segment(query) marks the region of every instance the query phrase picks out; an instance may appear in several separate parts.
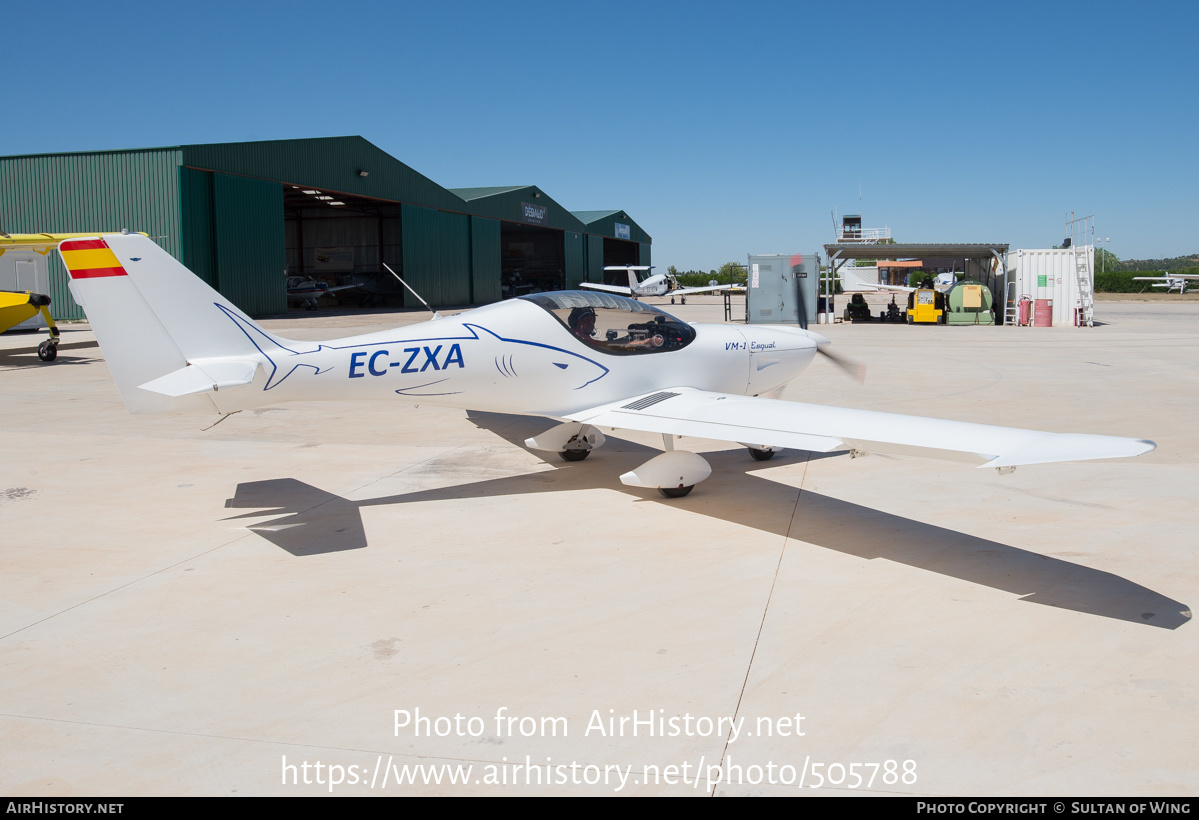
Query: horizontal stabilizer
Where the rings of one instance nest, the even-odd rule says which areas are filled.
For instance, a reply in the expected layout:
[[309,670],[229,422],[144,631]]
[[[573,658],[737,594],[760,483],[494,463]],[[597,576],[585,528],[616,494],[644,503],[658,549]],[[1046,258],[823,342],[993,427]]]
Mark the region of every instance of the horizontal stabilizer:
[[209,392],[251,384],[257,372],[258,362],[250,360],[219,360],[192,364],[146,383],[139,385],[141,389],[173,397]]

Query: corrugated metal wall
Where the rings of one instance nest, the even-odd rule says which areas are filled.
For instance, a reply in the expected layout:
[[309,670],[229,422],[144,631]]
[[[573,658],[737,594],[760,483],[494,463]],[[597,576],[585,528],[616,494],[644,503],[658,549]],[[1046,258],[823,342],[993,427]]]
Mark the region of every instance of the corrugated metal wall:
[[[125,151],[0,158],[0,227],[11,233],[116,231],[122,228],[146,232],[200,277],[252,315],[282,312],[286,301],[282,277],[286,248],[282,202],[283,184],[299,184],[403,204],[401,219],[383,219],[379,228],[383,261],[402,262],[406,277],[424,284],[431,302],[446,305],[490,302],[501,298],[500,282],[502,235],[499,219],[521,220],[523,202],[546,206],[548,224],[565,230],[561,261],[567,287],[576,287],[582,280],[602,281],[603,240],[582,230],[584,224],[533,185],[469,204],[360,137],[200,145]],[[63,319],[85,318],[66,288],[67,276],[56,254],[49,258],[54,316]],[[633,222],[633,241],[641,241],[641,264],[648,264],[649,237]],[[533,242],[550,241],[533,235]]]
[[587,257],[586,264],[587,282],[603,283],[604,279],[603,269],[604,265],[604,237],[595,235],[586,235],[586,247]]
[[213,229],[217,281],[221,292],[251,316],[287,312],[284,271],[285,261],[282,190],[281,184],[216,173],[213,177]]
[[578,289],[581,282],[586,281],[586,270],[583,234],[566,231],[564,235],[564,287],[568,290]]
[[179,167],[181,243],[181,262],[211,287],[218,290],[213,227],[213,173]]
[[[147,233],[175,256],[179,256],[177,149],[155,149],[139,151],[0,158],[0,225],[7,233],[118,231],[123,228]],[[51,312],[59,320],[84,319],[84,313],[69,295],[65,270],[57,253],[49,255]]]
[[441,259],[441,305],[467,305],[471,303],[471,228],[469,215],[439,211]]
[[[470,216],[463,214],[456,214],[405,204],[402,208],[404,278],[429,304],[435,306],[470,304],[470,253],[471,245]],[[414,303],[410,296],[406,296],[406,305]]]
[[482,304],[498,301],[502,298],[501,283],[500,221],[478,217],[471,217],[471,260],[472,288],[471,303]]

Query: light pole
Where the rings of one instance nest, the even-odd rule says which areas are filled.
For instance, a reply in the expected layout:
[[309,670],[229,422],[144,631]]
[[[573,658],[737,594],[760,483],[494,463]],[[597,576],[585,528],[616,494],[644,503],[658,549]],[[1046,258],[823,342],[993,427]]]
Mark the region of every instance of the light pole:
[[[1110,243],[1110,237],[1102,239],[1096,238],[1095,240],[1095,244],[1098,245],[1101,243]],[[1106,257],[1105,255],[1101,257],[1101,273],[1105,273],[1105,261]]]

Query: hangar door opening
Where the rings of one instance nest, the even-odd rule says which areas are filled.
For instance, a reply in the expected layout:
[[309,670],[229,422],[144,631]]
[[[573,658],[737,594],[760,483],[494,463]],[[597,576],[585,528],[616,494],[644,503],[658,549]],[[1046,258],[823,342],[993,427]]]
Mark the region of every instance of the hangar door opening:
[[509,297],[540,291],[555,291],[564,289],[564,242],[562,230],[504,221],[500,226],[501,280],[504,296]]
[[[604,237],[603,243],[603,261],[604,267],[617,266],[639,266],[639,245],[635,242]],[[604,283],[624,286],[628,286],[627,275],[619,271],[604,271]]]
[[311,278],[334,286],[357,285],[340,298],[365,306],[384,304],[389,299],[403,304],[403,286],[382,267],[385,262],[399,275],[403,276],[402,231],[401,208],[399,204],[337,194],[303,186],[287,185],[284,191],[284,214],[287,275],[291,277]]

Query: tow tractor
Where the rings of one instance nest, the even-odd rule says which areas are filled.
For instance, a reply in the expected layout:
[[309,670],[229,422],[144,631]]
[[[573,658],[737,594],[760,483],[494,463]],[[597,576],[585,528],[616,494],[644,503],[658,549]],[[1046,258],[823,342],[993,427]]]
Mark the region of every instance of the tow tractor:
[[925,277],[918,288],[910,294],[908,300],[907,323],[932,323],[943,324],[945,320],[945,304],[944,295],[935,289],[932,277]]

